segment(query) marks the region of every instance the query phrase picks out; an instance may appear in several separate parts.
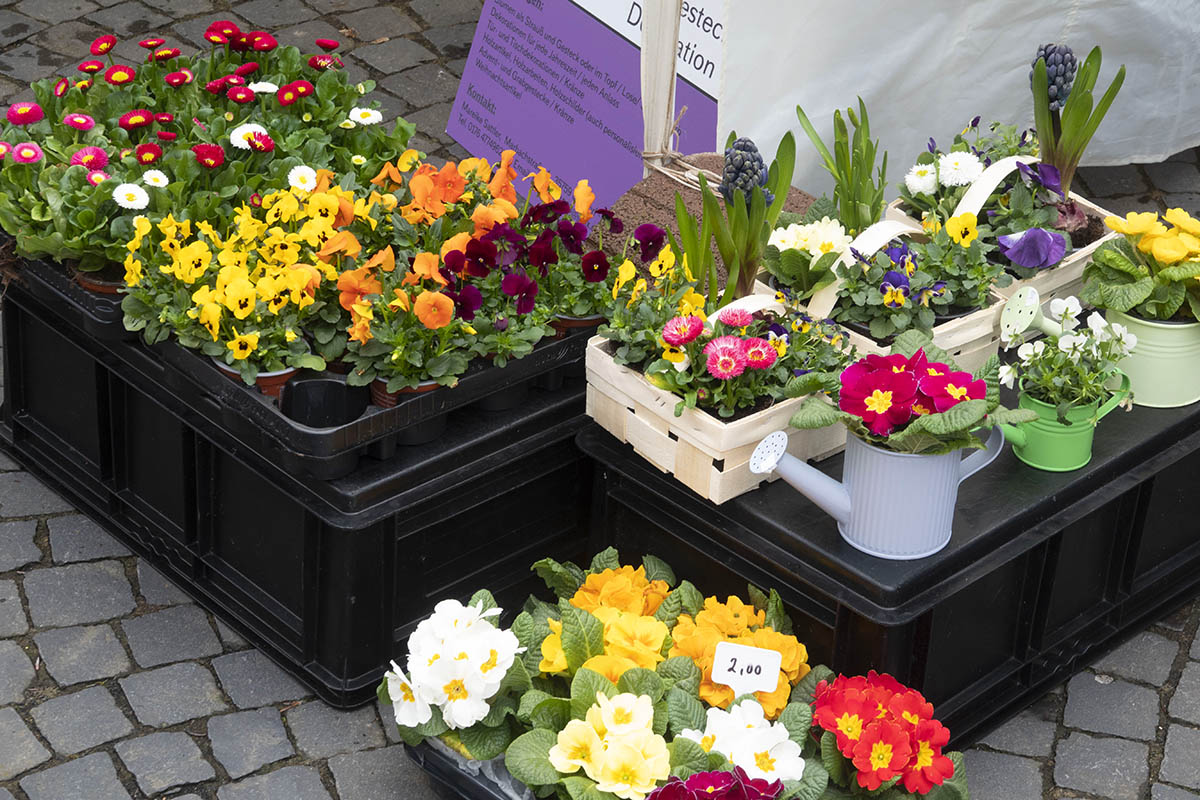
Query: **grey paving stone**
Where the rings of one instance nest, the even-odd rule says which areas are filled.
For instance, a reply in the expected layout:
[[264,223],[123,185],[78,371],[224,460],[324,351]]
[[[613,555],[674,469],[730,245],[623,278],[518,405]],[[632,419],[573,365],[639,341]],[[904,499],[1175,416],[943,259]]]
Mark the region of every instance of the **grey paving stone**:
[[1045,758],[1052,754],[1057,725],[1052,716],[1054,712],[1052,704],[1045,704],[1047,708],[1033,708],[1024,710],[995,729],[982,739],[979,743],[994,749],[1029,756]]
[[9,9],[0,11],[0,47],[6,47],[47,27],[46,23]]
[[384,37],[392,38],[416,32],[421,28],[413,19],[398,9],[389,5],[382,4],[368,7],[358,11],[340,14],[341,23],[354,31],[358,40],[368,42]]
[[143,560],[139,559],[137,567],[138,581],[140,593],[149,605],[155,606],[176,605],[193,602],[186,593],[170,580]]
[[28,776],[20,781],[21,788],[31,800],[129,800],[130,796],[119,780],[112,758],[108,753],[98,752]]
[[128,0],[88,15],[88,19],[107,31],[121,37],[145,36],[163,29],[171,19],[134,0]]
[[339,755],[329,760],[329,766],[334,778],[338,794],[344,800],[387,800],[395,796],[396,787],[427,785],[427,778],[419,774],[421,770],[407,757],[402,746],[393,746],[375,750]]
[[413,0],[409,5],[411,9],[419,15],[430,25],[438,24],[471,23],[478,21],[482,10],[482,3],[478,0]]
[[1200,192],[1200,170],[1193,164],[1188,164],[1177,162],[1165,162],[1163,163],[1142,165],[1144,169],[1155,187],[1165,192]]
[[438,64],[425,64],[388,77],[380,82],[380,87],[394,94],[414,108],[420,108],[441,102],[453,100],[457,91],[459,81],[457,76]]
[[130,555],[130,551],[98,524],[84,515],[78,514],[69,516],[54,518],[47,521],[51,552],[54,562],[60,564],[110,557],[118,558]]
[[[70,504],[51,490],[36,478],[25,472],[0,473],[0,516],[9,517],[20,517],[75,510]],[[0,71],[13,74],[3,67],[20,47],[5,51],[4,57],[0,59]],[[37,77],[44,77],[51,70],[45,69]],[[0,32],[4,29],[0,22]],[[20,74],[12,76],[21,78]]]
[[26,632],[29,628],[27,617],[21,602],[15,580],[0,580],[0,637],[11,637],[20,635]]
[[387,42],[375,45],[361,45],[354,50],[354,57],[385,74],[390,74],[427,62],[436,60],[436,55],[420,44],[406,39],[392,39]]
[[447,68],[454,74],[461,77],[465,69],[467,59],[465,58],[457,59],[447,63]]
[[165,609],[122,621],[121,626],[135,661],[142,667],[150,667],[173,662],[205,657],[219,654],[223,649],[204,611],[193,604]]
[[1168,712],[1171,717],[1182,719],[1195,724],[1200,724],[1200,662],[1189,662],[1185,668],[1169,705]]
[[293,755],[295,751],[288,738],[278,711],[273,708],[254,710],[213,717],[208,721],[208,736],[211,742],[214,757],[221,763],[232,778],[236,779],[257,771],[262,767]]
[[471,46],[476,28],[476,22],[465,23],[431,28],[423,32],[424,36],[435,48],[441,54],[448,57],[459,57],[467,54]]
[[1159,717],[1159,700],[1155,691],[1120,680],[1114,680],[1106,684],[1098,682],[1095,675],[1085,671],[1072,678],[1068,684],[1068,697],[1063,723],[1068,727],[1138,739],[1149,740],[1155,738]]
[[317,16],[316,12],[300,3],[289,0],[251,0],[251,2],[238,2],[237,12],[258,27],[269,30],[305,21]]
[[390,705],[385,707],[377,698],[375,705],[381,720],[385,735],[389,743],[396,744],[402,741],[399,732],[398,727],[395,722],[394,711]]
[[384,746],[385,740],[374,708],[370,706],[352,711],[336,710],[319,701],[312,701],[287,711],[286,716],[288,724],[300,750],[310,758],[325,758],[343,753]]
[[389,130],[397,117],[406,117],[414,109],[407,103],[382,89],[378,89],[370,94],[370,100],[379,102],[379,109],[383,117],[383,125]]
[[1158,686],[1162,685],[1169,677],[1172,665],[1179,649],[1178,643],[1147,630],[1139,633],[1108,655],[1092,664],[1093,668],[1098,671]]
[[172,787],[200,782],[215,777],[215,770],[204,758],[198,746],[186,732],[160,732],[118,743],[115,749],[128,770],[133,773],[141,790],[148,795],[164,791]]
[[74,60],[69,68],[71,73],[75,74],[75,64],[91,57],[88,51],[89,45],[97,37],[97,30],[95,25],[78,18],[58,24],[34,37],[32,41],[40,47]]
[[1198,635],[1193,641],[1192,646],[1189,653],[1189,657],[1193,659],[1200,659],[1200,635]]
[[1163,204],[1167,209],[1176,207],[1182,208],[1189,213],[1195,215],[1200,214],[1200,193],[1173,193],[1164,195],[1163,200]]
[[376,0],[308,0],[308,5],[315,9],[322,15],[335,15],[359,9],[373,5]]
[[965,768],[968,778],[971,800],[1033,800],[1042,796],[1043,780],[1039,764],[1031,759],[973,749],[964,753]]
[[33,768],[49,759],[51,754],[36,738],[12,708],[0,708],[0,781],[7,780]]
[[14,640],[0,640],[0,705],[20,703],[24,697],[25,690],[34,679],[35,672],[30,658]]
[[46,701],[35,707],[30,712],[38,728],[57,753],[71,755],[127,735],[133,730],[133,726],[117,706],[108,689],[100,686],[94,686],[75,693],[63,695]]
[[1096,738],[1083,733],[1074,732],[1058,744],[1055,762],[1054,781],[1059,786],[1095,794],[1114,800],[1137,800],[1142,785],[1146,783],[1148,772],[1148,748],[1145,744],[1119,739]]
[[1135,165],[1122,165],[1124,166],[1080,168],[1077,177],[1082,177],[1089,191],[1089,199],[1099,199],[1113,196],[1144,193],[1150,189],[1146,181]]
[[343,47],[336,52],[341,55],[354,46],[354,41],[325,21],[318,19],[312,19],[282,30],[272,31],[281,46],[293,45],[297,47],[304,53],[313,53],[322,52],[315,44],[315,40],[319,38],[327,38],[336,40],[342,43]]
[[246,779],[236,783],[220,787],[217,792],[217,800],[276,800],[281,797],[290,800],[330,800],[330,795],[322,784],[319,774],[315,768],[308,766],[289,766],[267,774]]
[[447,102],[435,105],[410,114],[405,118],[417,126],[418,131],[437,140],[443,144],[448,144],[454,140],[445,132],[452,109],[452,103]]
[[0,523],[0,572],[7,572],[41,560],[42,555],[41,551],[34,542],[37,524],[35,520]]
[[1159,773],[1160,780],[1200,790],[1200,760],[1197,756],[1200,751],[1200,730],[1173,724],[1168,731],[1164,756]]
[[97,9],[97,5],[89,0],[59,0],[51,3],[44,0],[24,0],[15,6],[16,10],[41,21],[56,24],[79,18]]
[[227,19],[225,11],[218,16],[213,13],[217,5],[211,0],[154,0],[153,5],[155,9],[168,15],[173,19],[200,14],[209,14],[210,16],[204,18],[205,26],[215,19]]
[[300,699],[309,695],[308,691],[261,652],[257,650],[246,650],[214,658],[212,664],[225,691],[238,708],[252,708]]
[[29,604],[31,618],[35,627],[59,627],[104,621],[127,614],[136,607],[130,586],[121,563],[114,561],[103,561],[32,570],[24,577],[24,591]]
[[1151,789],[1151,800],[1196,800],[1200,795],[1192,792],[1163,784],[1155,783]]
[[100,680],[118,675],[130,669],[130,661],[112,629],[106,625],[53,629],[35,634],[34,639],[43,662],[52,677],[61,685],[66,686],[88,681]]
[[[1113,198],[1105,198],[1098,204],[1103,208],[1118,216],[1125,216],[1128,212],[1161,211],[1160,204],[1149,195],[1132,195]],[[1200,199],[1200,194],[1194,196]]]
[[248,647],[248,643],[237,632],[220,620],[218,619],[216,623],[218,634],[223,643],[230,649],[240,649]]
[[134,674],[120,680],[120,684],[139,721],[153,727],[164,727],[227,709],[211,674],[199,664],[183,663]]

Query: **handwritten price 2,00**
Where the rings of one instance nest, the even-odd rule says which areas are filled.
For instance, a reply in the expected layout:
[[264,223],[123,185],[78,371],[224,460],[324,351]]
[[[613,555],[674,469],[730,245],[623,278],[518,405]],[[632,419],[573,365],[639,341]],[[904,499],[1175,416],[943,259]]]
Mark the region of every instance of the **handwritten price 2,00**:
[[711,674],[714,682],[726,685],[733,689],[736,696],[761,691],[771,692],[776,688],[779,677],[782,656],[778,651],[753,647],[724,641],[718,643],[714,655],[714,662]]
[[732,674],[748,676],[757,676],[763,674],[762,665],[754,663],[744,664],[739,668],[735,657],[730,657],[729,660],[728,672]]

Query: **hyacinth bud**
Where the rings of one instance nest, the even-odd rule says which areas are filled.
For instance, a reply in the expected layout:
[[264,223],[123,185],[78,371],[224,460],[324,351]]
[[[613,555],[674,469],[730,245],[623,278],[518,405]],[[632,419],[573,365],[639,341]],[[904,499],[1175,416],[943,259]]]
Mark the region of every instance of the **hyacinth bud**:
[[721,183],[719,188],[727,203],[732,202],[735,191],[741,189],[748,203],[752,191],[755,186],[762,187],[765,202],[769,205],[774,201],[773,195],[766,187],[768,176],[768,170],[762,157],[754,143],[748,138],[738,138],[726,151]]
[[1067,100],[1072,87],[1077,68],[1077,61],[1071,49],[1065,45],[1050,43],[1039,47],[1031,65],[1030,80],[1032,86],[1033,68],[1039,59],[1045,59],[1048,87],[1049,107],[1051,111],[1060,110]]

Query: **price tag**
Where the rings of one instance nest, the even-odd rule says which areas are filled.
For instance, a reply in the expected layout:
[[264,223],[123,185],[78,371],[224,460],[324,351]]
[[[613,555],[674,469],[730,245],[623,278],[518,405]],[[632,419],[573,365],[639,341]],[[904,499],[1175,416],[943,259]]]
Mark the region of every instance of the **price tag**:
[[737,696],[762,691],[771,692],[777,687],[781,665],[782,655],[778,651],[753,647],[725,641],[718,643],[715,650],[714,663],[711,675],[713,681],[730,687]]

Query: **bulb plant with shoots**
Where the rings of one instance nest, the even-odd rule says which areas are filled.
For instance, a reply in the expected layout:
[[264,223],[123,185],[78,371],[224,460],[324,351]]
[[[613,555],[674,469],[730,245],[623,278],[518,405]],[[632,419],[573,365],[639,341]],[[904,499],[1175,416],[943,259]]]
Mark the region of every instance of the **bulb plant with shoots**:
[[1063,199],[1059,204],[1060,217],[1058,227],[1069,232],[1084,228],[1088,222],[1085,214],[1070,197],[1071,184],[1078,165],[1086,148],[1122,86],[1125,76],[1125,66],[1121,66],[1112,82],[1098,102],[1093,101],[1093,92],[1101,65],[1101,49],[1094,46],[1076,73],[1075,57],[1065,45],[1050,44],[1039,48],[1031,74],[1035,124],[1043,161],[1059,169]]
[[846,116],[855,129],[852,136],[840,110],[834,111],[834,144],[832,153],[825,144],[800,106],[796,110],[801,125],[821,157],[827,170],[835,180],[834,198],[839,218],[852,237],[880,219],[884,205],[884,192],[886,185],[887,155],[885,151],[874,177],[872,175],[878,154],[878,141],[871,141],[868,113],[860,96],[857,115],[851,107],[846,110]]

